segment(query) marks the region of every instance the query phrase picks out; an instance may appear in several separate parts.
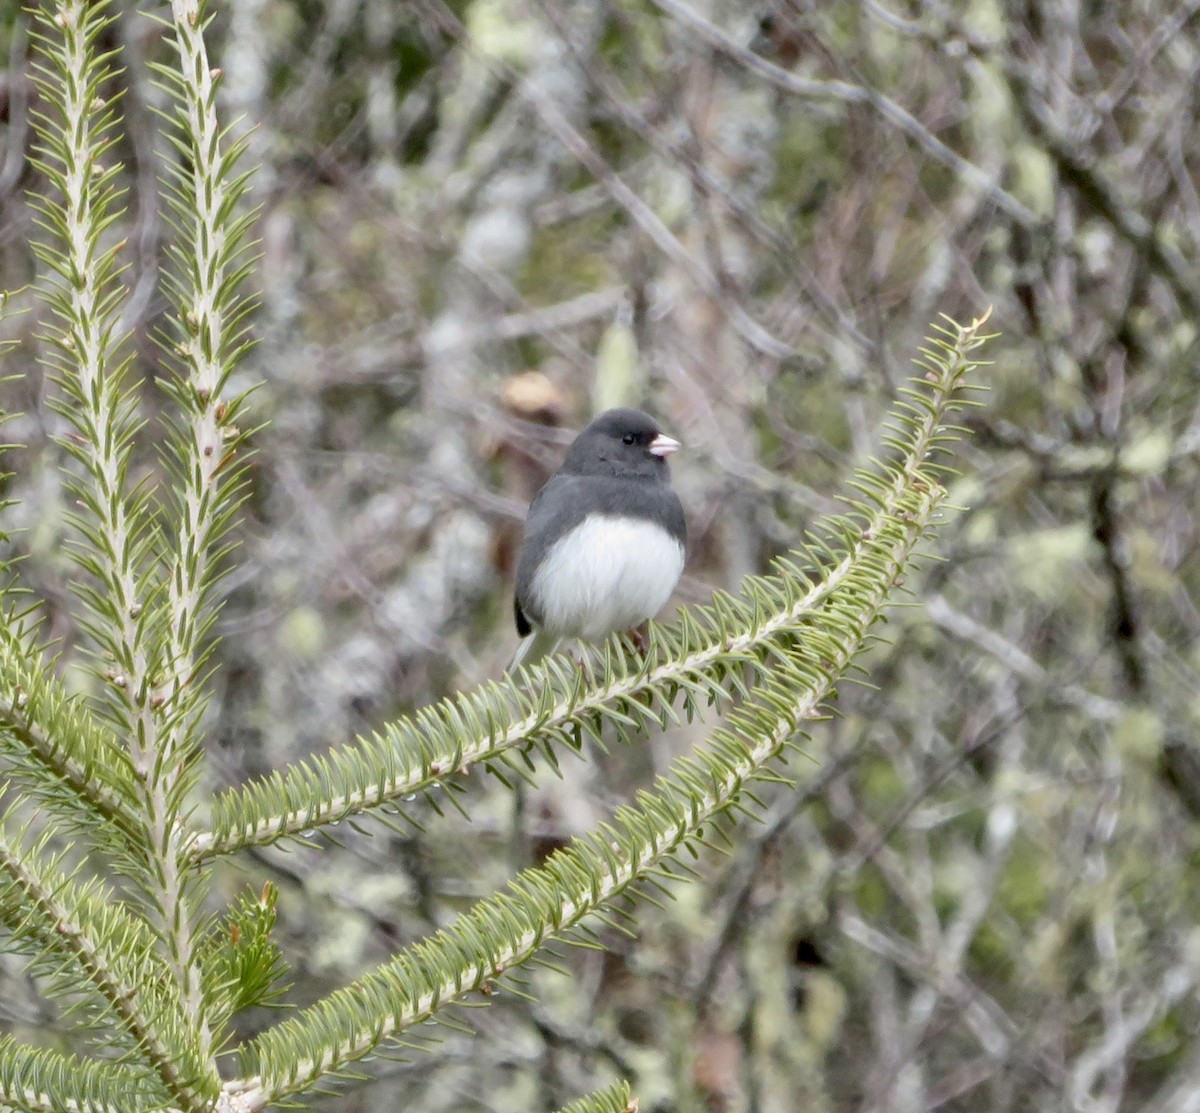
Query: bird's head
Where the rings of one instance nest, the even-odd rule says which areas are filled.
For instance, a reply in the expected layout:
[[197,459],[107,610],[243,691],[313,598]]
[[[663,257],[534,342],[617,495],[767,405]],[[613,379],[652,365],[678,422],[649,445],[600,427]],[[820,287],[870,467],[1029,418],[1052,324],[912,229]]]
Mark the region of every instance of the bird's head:
[[579,435],[570,447],[562,469],[566,473],[582,475],[612,475],[620,477],[646,476],[661,477],[667,474],[666,458],[680,448],[680,443],[662,432],[654,419],[640,410],[629,408],[615,408],[602,413]]

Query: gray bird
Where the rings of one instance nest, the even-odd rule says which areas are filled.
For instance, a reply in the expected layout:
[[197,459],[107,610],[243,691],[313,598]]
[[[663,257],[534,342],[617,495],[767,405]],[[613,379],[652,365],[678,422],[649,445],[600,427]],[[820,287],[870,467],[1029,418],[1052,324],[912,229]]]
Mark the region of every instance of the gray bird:
[[679,442],[663,433],[652,418],[637,409],[616,408],[599,415],[572,443],[561,467],[540,490],[529,507],[517,571],[515,613],[517,632],[524,638],[510,668],[532,665],[569,637],[594,641],[614,632],[630,630],[656,614],[670,598],[684,566],[686,527],[682,506],[671,486],[667,458],[680,447]]

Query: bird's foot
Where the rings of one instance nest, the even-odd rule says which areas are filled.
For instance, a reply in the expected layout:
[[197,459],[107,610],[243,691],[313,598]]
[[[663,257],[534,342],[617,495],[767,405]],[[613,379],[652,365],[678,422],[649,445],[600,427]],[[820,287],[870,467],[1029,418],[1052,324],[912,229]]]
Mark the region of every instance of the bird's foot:
[[623,636],[633,650],[641,657],[645,657],[649,648],[646,625],[635,627],[625,632]]

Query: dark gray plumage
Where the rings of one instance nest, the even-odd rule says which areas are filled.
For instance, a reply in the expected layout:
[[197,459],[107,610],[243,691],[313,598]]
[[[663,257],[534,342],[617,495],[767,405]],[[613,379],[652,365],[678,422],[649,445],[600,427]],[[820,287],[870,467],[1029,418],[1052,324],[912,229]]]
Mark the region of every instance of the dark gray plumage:
[[589,425],[571,445],[561,467],[539,492],[529,508],[517,573],[515,612],[517,630],[525,639],[512,665],[531,664],[568,636],[596,640],[616,631],[631,629],[658,612],[672,593],[683,567],[686,527],[682,507],[671,486],[666,458],[679,447],[647,414],[633,408],[609,409]]

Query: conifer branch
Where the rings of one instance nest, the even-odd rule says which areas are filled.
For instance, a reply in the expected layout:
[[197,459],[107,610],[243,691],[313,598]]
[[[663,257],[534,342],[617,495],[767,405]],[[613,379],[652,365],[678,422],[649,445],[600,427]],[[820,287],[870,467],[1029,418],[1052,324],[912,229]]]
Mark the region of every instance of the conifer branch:
[[144,499],[127,491],[126,476],[137,416],[125,384],[129,356],[119,351],[125,339],[116,332],[122,291],[118,258],[125,244],[106,242],[105,231],[120,216],[117,176],[121,168],[114,155],[116,112],[104,96],[114,71],[109,56],[95,54],[97,41],[112,19],[106,3],[64,0],[53,14],[44,11],[35,37],[43,58],[33,68],[51,115],[35,114],[39,154],[35,161],[57,192],[33,200],[49,240],[32,244],[37,255],[60,279],[44,293],[59,322],[45,333],[64,398],[55,404],[74,431],[61,441],[85,473],[71,482],[82,511],[71,518],[83,540],[69,549],[88,579],[76,587],[88,611],[82,622],[109,662],[102,670],[115,721],[134,747],[143,747],[156,732],[149,706],[153,662],[149,656],[144,566],[149,522]]
[[80,884],[61,868],[61,858],[44,861],[45,837],[38,845],[17,844],[0,830],[0,919],[67,990],[78,990],[78,983],[64,974],[63,957],[68,958],[104,1002],[139,1054],[156,1074],[163,1088],[188,1113],[200,1113],[208,1108],[204,1082],[204,1057],[196,1045],[193,1029],[183,1021],[181,1003],[172,990],[174,984],[156,958],[153,940],[144,924],[92,882]]
[[[36,626],[27,603],[25,611],[12,605],[0,612],[0,751],[11,756],[9,777],[20,781],[24,790],[83,830],[96,831],[92,821],[98,816],[120,834],[110,844],[125,847],[140,836],[141,825],[120,788],[132,782],[127,755],[112,735],[89,711],[82,700],[71,698],[55,676],[43,648],[36,643]],[[7,306],[8,295],[0,293],[0,318]],[[11,505],[12,500],[0,499],[0,511]],[[1,353],[15,342],[0,342]],[[0,412],[0,424],[13,415]],[[9,479],[8,473],[0,473],[0,483]],[[6,593],[0,590],[0,599],[7,603]],[[0,444],[0,452],[13,447]]]
[[235,423],[244,398],[223,398],[230,374],[245,347],[244,321],[250,302],[239,293],[246,270],[238,264],[246,252],[249,216],[236,213],[245,192],[245,176],[235,176],[235,166],[245,147],[218,126],[216,98],[220,72],[210,66],[204,35],[207,18],[199,0],[172,0],[173,28],[180,65],[156,69],[163,86],[174,95],[178,113],[165,122],[182,159],[170,169],[168,197],[180,236],[168,247],[174,266],[166,282],[175,310],[176,337],[164,345],[179,367],[177,377],[164,383],[179,409],[168,459],[179,513],[166,590],[167,666],[160,695],[178,747],[188,734],[198,712],[204,689],[199,675],[210,648],[204,644],[215,614],[210,600],[219,579],[220,543],[239,500],[235,458],[242,436]]
[[949,412],[966,403],[960,389],[987,316],[951,333],[950,351],[926,350],[930,379],[903,390],[886,442],[895,454],[885,467],[860,472],[851,484],[863,495],[852,516],[829,523],[829,534],[841,552],[816,537],[796,551],[806,568],[791,560],[779,561],[774,576],[749,578],[739,599],[719,594],[712,605],[684,612],[674,628],[652,624],[645,656],[630,655],[616,637],[592,655],[588,671],[553,657],[523,675],[519,685],[490,683],[395,722],[381,732],[216,797],[211,830],[193,834],[188,851],[197,860],[298,835],[380,807],[398,810],[414,795],[456,791],[455,776],[478,764],[516,763],[532,747],[554,762],[553,744],[576,746],[582,733],[597,734],[606,719],[632,720],[636,725],[665,727],[676,715],[670,699],[682,694],[688,716],[728,706],[743,685],[735,666],[769,659],[774,647],[787,643],[851,576],[872,540],[898,512],[899,503],[924,473],[931,480],[939,474],[935,458],[954,431],[944,423]]
[[630,1088],[627,1082],[622,1081],[594,1092],[565,1106],[559,1113],[637,1113],[637,1103],[632,1099]]
[[[773,640],[785,636],[844,582],[855,567],[863,546],[894,510],[905,475],[897,474],[890,483],[890,501],[884,502],[850,543],[847,554],[783,606],[764,612],[758,620],[732,632],[733,622],[715,622],[703,627],[687,616],[674,633],[652,623],[645,657],[629,657],[617,638],[592,657],[590,676],[563,660],[547,660],[528,672],[519,691],[490,684],[475,692],[454,697],[346,747],[251,784],[227,791],[213,802],[213,830],[194,834],[188,853],[200,860],[327,826],[347,817],[443,788],[453,791],[450,779],[476,765],[501,761],[533,745],[543,749],[584,729],[593,732],[612,707],[642,718],[655,707],[642,697],[674,686],[703,699],[718,711],[734,694],[719,683],[731,661],[752,657]],[[680,651],[678,640],[690,642],[688,650]],[[796,584],[804,576],[792,566]],[[350,781],[349,791],[332,791]]]
[[20,1045],[13,1036],[0,1036],[0,1105],[32,1113],[127,1113],[131,1110],[163,1106],[162,1091],[145,1071],[111,1061],[86,1060],[50,1049]]
[[301,1091],[363,1057],[472,993],[490,994],[505,972],[531,959],[549,940],[569,936],[588,915],[607,907],[701,835],[702,830],[728,810],[753,781],[778,779],[769,769],[805,722],[814,719],[859,650],[917,542],[923,537],[945,492],[938,485],[912,492],[903,500],[902,515],[873,540],[843,592],[838,592],[789,654],[775,656],[749,703],[734,710],[706,748],[693,759],[681,759],[651,792],[639,793],[636,806],[621,807],[594,835],[579,838],[541,867],[525,871],[510,884],[509,891],[484,901],[459,921],[327,999],[264,1034],[247,1049],[248,1072],[263,1079],[253,1110]]
[[[860,555],[861,538],[842,559],[787,605],[766,615],[758,625],[732,633],[718,625],[707,628],[687,652],[676,652],[667,629],[651,623],[645,658],[630,658],[617,638],[593,656],[590,677],[568,660],[550,659],[529,670],[519,692],[492,683],[475,692],[457,696],[342,748],[267,777],[264,781],[228,790],[213,800],[213,830],[194,833],[188,851],[197,861],[298,835],[441,787],[453,791],[450,779],[480,765],[497,762],[519,750],[568,739],[578,725],[589,730],[614,706],[642,716],[640,698],[672,684],[699,693],[718,710],[733,697],[717,681],[729,662],[754,653],[761,645],[790,630],[843,583]],[[873,516],[862,536],[869,536],[893,509],[890,505]],[[701,632],[694,619],[686,619],[679,633]],[[330,791],[346,781],[354,782],[345,791]]]
[[231,462],[241,436],[233,423],[242,399],[224,400],[221,393],[244,346],[241,331],[247,305],[237,292],[245,273],[235,268],[245,248],[247,221],[233,212],[244,191],[244,181],[232,173],[241,148],[236,142],[227,153],[215,110],[218,73],[210,65],[203,33],[207,18],[196,0],[175,0],[172,6],[174,43],[179,57],[178,67],[157,69],[178,110],[170,137],[182,156],[171,169],[168,196],[180,237],[169,246],[175,270],[167,279],[180,337],[172,349],[181,367],[178,378],[164,385],[177,403],[177,423],[168,446],[168,468],[178,509],[174,540],[167,561],[162,620],[162,663],[155,703],[162,726],[151,774],[147,777],[149,822],[154,845],[159,851],[156,903],[183,1005],[199,1039],[209,1077],[216,1079],[214,1023],[197,954],[197,904],[190,889],[198,883],[184,851],[184,829],[177,817],[191,778],[183,774],[192,766],[197,744],[192,734],[204,700],[200,672],[210,648],[203,644],[214,617],[211,597],[219,577],[220,541],[237,506],[237,469]]
[[66,443],[88,477],[77,485],[83,511],[74,518],[84,540],[75,558],[96,581],[80,590],[89,613],[84,625],[115,663],[103,673],[113,696],[114,718],[128,747],[141,820],[142,866],[135,877],[156,915],[158,933],[199,1040],[202,1063],[194,1077],[215,1088],[217,1076],[211,1037],[204,1015],[200,973],[194,962],[194,910],[181,845],[180,805],[191,780],[186,774],[190,761],[169,729],[175,714],[162,687],[171,658],[164,652],[162,586],[152,545],[156,538],[145,492],[128,493],[126,475],[137,419],[135,402],[123,386],[129,357],[117,358],[117,310],[122,294],[116,257],[122,245],[102,246],[105,229],[118,216],[115,177],[120,165],[101,161],[112,151],[115,111],[103,98],[105,81],[111,76],[110,56],[97,54],[97,42],[112,18],[105,2],[64,0],[39,37],[47,64],[39,67],[46,101],[61,113],[61,122],[43,116],[37,130],[46,157],[40,165],[63,195],[61,200],[43,199],[40,213],[53,241],[40,245],[39,255],[65,282],[48,296],[65,327],[51,335],[58,353],[59,380],[67,399],[59,408],[76,430]]
[[6,642],[0,650],[0,749],[15,755],[10,776],[20,778],[26,790],[52,806],[57,806],[93,838],[98,834],[92,820],[99,816],[119,832],[113,842],[137,838],[141,832],[141,822],[122,789],[133,781],[127,754],[117,746],[110,732],[93,719],[81,701],[70,698],[46,668],[37,649],[9,636],[10,626],[5,621],[0,640]]
[[[403,1042],[406,1032],[477,991],[490,998],[512,968],[533,958],[550,939],[573,938],[585,921],[656,876],[671,877],[676,853],[703,840],[704,830],[722,826],[734,808],[745,812],[754,803],[753,782],[779,780],[773,766],[808,722],[817,717],[862,648],[944,497],[938,456],[955,436],[945,416],[962,403],[963,376],[971,366],[986,316],[964,328],[948,329],[922,353],[926,375],[909,392],[893,436],[901,456],[875,473],[859,473],[857,485],[867,503],[890,510],[859,535],[855,559],[792,636],[745,651],[727,643],[726,679],[746,697],[695,756],[681,759],[631,806],[620,807],[609,822],[514,880],[507,891],[483,901],[453,924],[356,982],[263,1034],[245,1049],[239,1093],[251,1111],[304,1090],[389,1043]],[[764,588],[761,580],[746,603],[720,596],[711,609],[708,625],[755,628],[785,587]],[[641,702],[629,699],[613,712],[639,726],[629,712]]]

